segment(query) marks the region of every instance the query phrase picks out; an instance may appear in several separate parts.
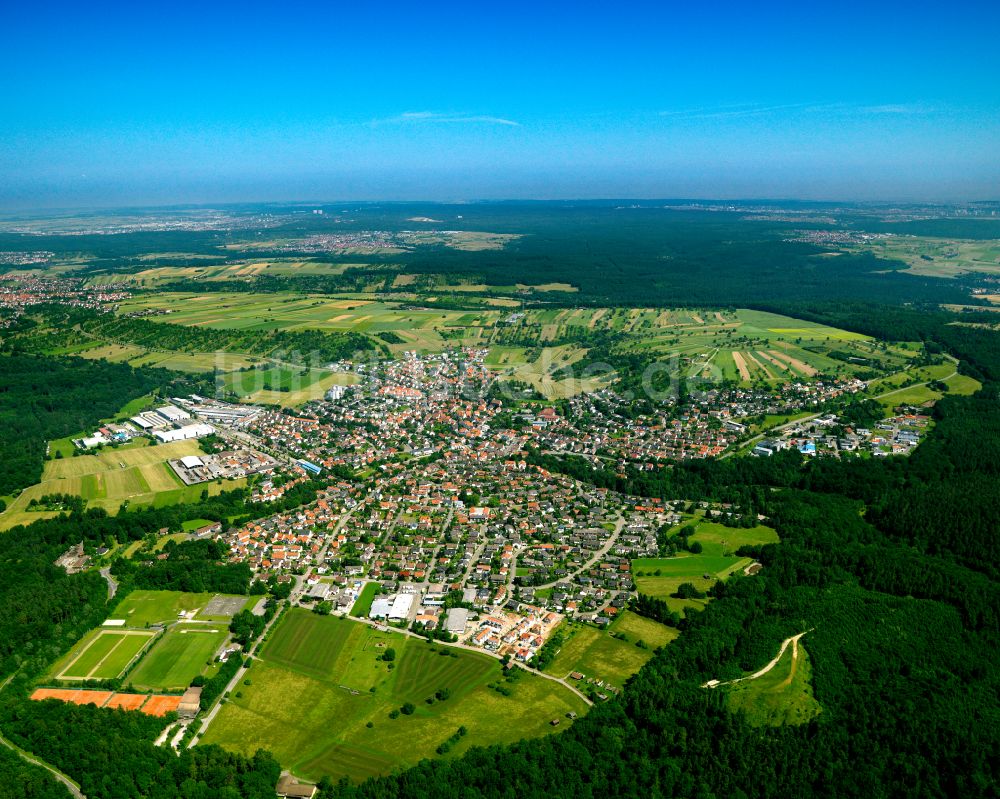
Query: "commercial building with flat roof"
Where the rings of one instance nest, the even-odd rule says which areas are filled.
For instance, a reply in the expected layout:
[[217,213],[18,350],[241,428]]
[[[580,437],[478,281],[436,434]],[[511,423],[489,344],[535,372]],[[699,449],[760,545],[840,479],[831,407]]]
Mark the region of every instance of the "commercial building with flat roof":
[[400,620],[408,618],[414,599],[414,594],[398,594],[393,600],[387,616],[389,620]]
[[467,625],[469,613],[468,609],[455,607],[448,610],[445,625],[448,632],[453,634],[460,635],[464,633]]
[[164,443],[195,438],[199,438],[214,433],[215,429],[211,426],[203,423],[197,423],[182,427],[177,429],[157,431],[153,434],[157,439]]

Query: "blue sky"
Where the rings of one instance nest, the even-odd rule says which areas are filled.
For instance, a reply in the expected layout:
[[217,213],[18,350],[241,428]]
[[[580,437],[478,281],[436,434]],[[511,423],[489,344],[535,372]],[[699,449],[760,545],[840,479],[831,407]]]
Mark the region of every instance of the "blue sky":
[[853,199],[975,199],[1000,197],[1000,49],[1000,4],[992,3],[499,3],[292,2],[277,3],[18,4],[5,9],[0,69],[0,206],[19,207],[285,199],[425,199],[623,197],[787,197]]

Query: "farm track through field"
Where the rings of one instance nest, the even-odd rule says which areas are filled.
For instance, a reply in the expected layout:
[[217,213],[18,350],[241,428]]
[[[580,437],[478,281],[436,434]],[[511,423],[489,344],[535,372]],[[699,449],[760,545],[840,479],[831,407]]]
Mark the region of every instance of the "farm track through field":
[[768,380],[774,380],[775,376],[758,360],[752,352],[747,351],[746,356],[747,360],[757,366],[765,375]]

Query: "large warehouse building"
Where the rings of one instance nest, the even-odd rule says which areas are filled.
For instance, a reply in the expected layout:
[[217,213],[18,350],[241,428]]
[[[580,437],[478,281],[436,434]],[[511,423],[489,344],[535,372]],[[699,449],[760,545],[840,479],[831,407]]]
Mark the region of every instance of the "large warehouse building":
[[164,443],[201,437],[209,435],[215,432],[215,429],[210,425],[202,423],[196,423],[176,429],[156,431],[153,435],[160,441]]

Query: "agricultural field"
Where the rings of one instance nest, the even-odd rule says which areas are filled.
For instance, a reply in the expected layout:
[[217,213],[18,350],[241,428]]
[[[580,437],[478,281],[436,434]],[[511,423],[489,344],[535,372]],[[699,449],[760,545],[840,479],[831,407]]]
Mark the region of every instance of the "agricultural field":
[[[560,358],[570,365],[581,358],[588,335],[602,331],[628,335],[630,347],[668,365],[673,373],[691,378],[724,379],[748,384],[807,380],[821,375],[847,377],[870,370],[893,372],[905,367],[917,353],[902,348],[886,346],[862,335],[775,314],[746,310],[731,311],[604,308],[596,309],[558,309],[526,312],[521,319],[498,327],[497,341],[501,343],[530,338],[552,345],[546,358],[538,354],[538,348],[501,351],[493,363],[511,376],[533,384],[530,372],[551,373],[563,365]],[[538,369],[538,361],[550,369]],[[560,352],[561,345],[571,352]],[[518,368],[524,375],[513,375]]]
[[127,681],[138,690],[181,690],[187,688],[193,679],[209,665],[228,636],[228,628],[225,622],[213,624],[177,624],[171,627],[166,634],[159,639],[130,674]]
[[407,308],[398,303],[310,294],[233,294],[213,292],[209,294],[177,293],[160,293],[136,297],[121,303],[121,312],[152,309],[169,310],[169,314],[156,318],[158,322],[223,329],[353,331],[377,336],[378,332],[391,332],[403,339],[403,344],[389,344],[395,352],[410,349],[442,351],[448,341],[471,344],[484,343],[499,311],[461,311],[433,308],[433,298],[424,298],[422,308]]
[[142,260],[151,262],[150,268],[133,273],[94,276],[87,281],[87,285],[98,286],[111,282],[126,282],[142,288],[152,288],[177,281],[195,280],[209,282],[236,280],[259,276],[279,277],[322,276],[340,275],[348,268],[362,264],[329,263],[293,258],[255,259],[238,260],[216,265],[159,266],[155,263],[159,260],[211,260],[216,256],[178,253],[156,253],[145,256]]
[[123,502],[128,502],[130,507],[148,506],[161,507],[172,504],[197,501],[203,489],[212,495],[244,485],[245,479],[208,483],[185,487],[168,464],[168,460],[201,453],[197,442],[192,440],[149,446],[145,438],[116,448],[107,448],[95,454],[51,459],[45,463],[41,482],[23,490],[0,516],[0,530],[52,516],[54,512],[29,510],[29,500],[52,494],[68,494],[83,497],[89,507],[99,507],[112,514],[117,513]]
[[354,385],[360,380],[356,374],[347,372],[336,372],[325,369],[273,365],[269,367],[259,367],[253,369],[230,372],[221,377],[221,386],[225,391],[235,393],[241,401],[262,404],[276,404],[284,407],[298,405],[310,400],[319,399],[334,385]]
[[545,397],[552,399],[569,397],[584,392],[594,391],[610,385],[613,377],[605,369],[598,373],[581,374],[573,378],[556,378],[556,373],[572,365],[583,358],[587,352],[586,348],[570,345],[552,347],[544,347],[534,350],[521,347],[496,346],[491,348],[485,364],[500,375],[501,379],[528,384]]
[[[349,295],[160,292],[134,297],[121,303],[121,313],[152,310],[165,311],[156,322],[228,330],[315,330],[363,333],[383,342],[395,355],[407,350],[438,352],[455,345],[490,346],[489,365],[505,380],[527,383],[548,398],[561,398],[607,386],[613,376],[605,369],[582,369],[573,375],[573,364],[590,365],[589,342],[605,333],[628,337],[629,349],[668,366],[669,371],[683,377],[757,384],[876,373],[893,373],[902,370],[919,354],[918,350],[884,344],[862,335],[771,313],[747,310],[699,310],[635,308],[557,308],[516,312],[485,307],[475,310],[436,309],[433,287],[427,293],[408,295],[408,303],[380,299],[377,294]],[[214,353],[157,353],[129,344],[104,344],[81,352],[84,357],[151,364],[189,371],[222,370],[225,383],[241,395],[257,401],[292,405],[311,397],[306,392],[296,400],[282,395],[280,374],[273,377],[271,391],[245,386],[238,370],[261,361],[241,354],[227,355],[223,364]],[[474,290],[480,286],[456,284],[444,288]],[[563,291],[563,285],[547,287]],[[384,332],[390,341],[378,338]]]
[[138,658],[157,635],[151,631],[98,628],[88,634],[65,656],[54,665],[49,676],[61,680],[96,680],[117,678]]
[[814,696],[811,681],[811,665],[805,648],[800,640],[787,647],[774,668],[755,679],[748,679],[715,689],[725,691],[726,708],[734,712],[743,712],[749,723],[758,726],[776,726],[786,724],[803,724],[816,716],[823,710]]
[[631,566],[638,592],[665,600],[672,610],[683,613],[690,609],[702,609],[709,600],[693,598],[684,599],[673,597],[682,583],[691,583],[701,592],[707,591],[714,583],[746,568],[752,563],[752,559],[735,556],[735,551],[746,545],[778,543],[778,535],[772,528],[762,525],[751,529],[731,528],[699,518],[682,522],[676,529],[689,524],[696,524],[696,532],[689,541],[701,543],[703,549],[700,554],[682,552],[671,558],[646,558],[633,560]]
[[[225,329],[337,330],[373,334],[390,331],[404,340],[389,345],[395,352],[407,349],[439,351],[451,343],[499,345],[491,363],[509,377],[535,383],[586,355],[585,344],[570,344],[597,330],[628,334],[636,348],[664,361],[675,361],[677,369],[691,376],[711,376],[751,382],[810,378],[818,374],[847,375],[870,368],[897,371],[915,355],[899,348],[888,348],[867,337],[818,324],[764,312],[745,310],[708,311],[618,308],[529,310],[511,320],[501,311],[433,310],[434,297],[421,298],[422,308],[405,307],[400,303],[327,295],[277,294],[161,293],[132,298],[121,304],[121,312],[155,309],[170,311],[157,321]],[[541,348],[503,347],[505,340],[537,340]],[[121,348],[120,360],[137,356]]]
[[[497,660],[484,655],[433,644],[338,617],[323,617],[295,608],[284,617],[249,672],[243,685],[229,698],[201,740],[249,754],[262,747],[270,750],[295,774],[310,779],[346,777],[357,781],[435,756],[437,748],[464,726],[467,732],[446,756],[463,753],[470,746],[506,742],[553,732],[550,720],[558,718],[568,725],[567,712],[586,713],[587,705],[568,689],[518,669],[508,683]],[[415,712],[390,719],[390,712],[412,702]],[[445,700],[426,702],[443,689],[451,693]],[[391,648],[396,655],[390,663],[378,658]],[[489,686],[502,686],[507,696]]]
[[[587,678],[604,681],[620,689],[628,678],[637,672],[654,654],[654,650],[674,640],[679,634],[676,630],[626,610],[605,630],[570,620],[564,621],[559,630],[566,637],[558,653],[545,669],[546,673],[563,678],[573,672],[580,672]],[[639,641],[646,645],[640,648]]]
[[954,278],[964,274],[975,273],[994,275],[1000,274],[1000,240],[976,240],[948,239],[914,236],[892,236],[887,238],[873,239],[860,246],[860,249],[868,251],[881,258],[903,262],[909,266],[907,271],[919,275],[934,277]]

